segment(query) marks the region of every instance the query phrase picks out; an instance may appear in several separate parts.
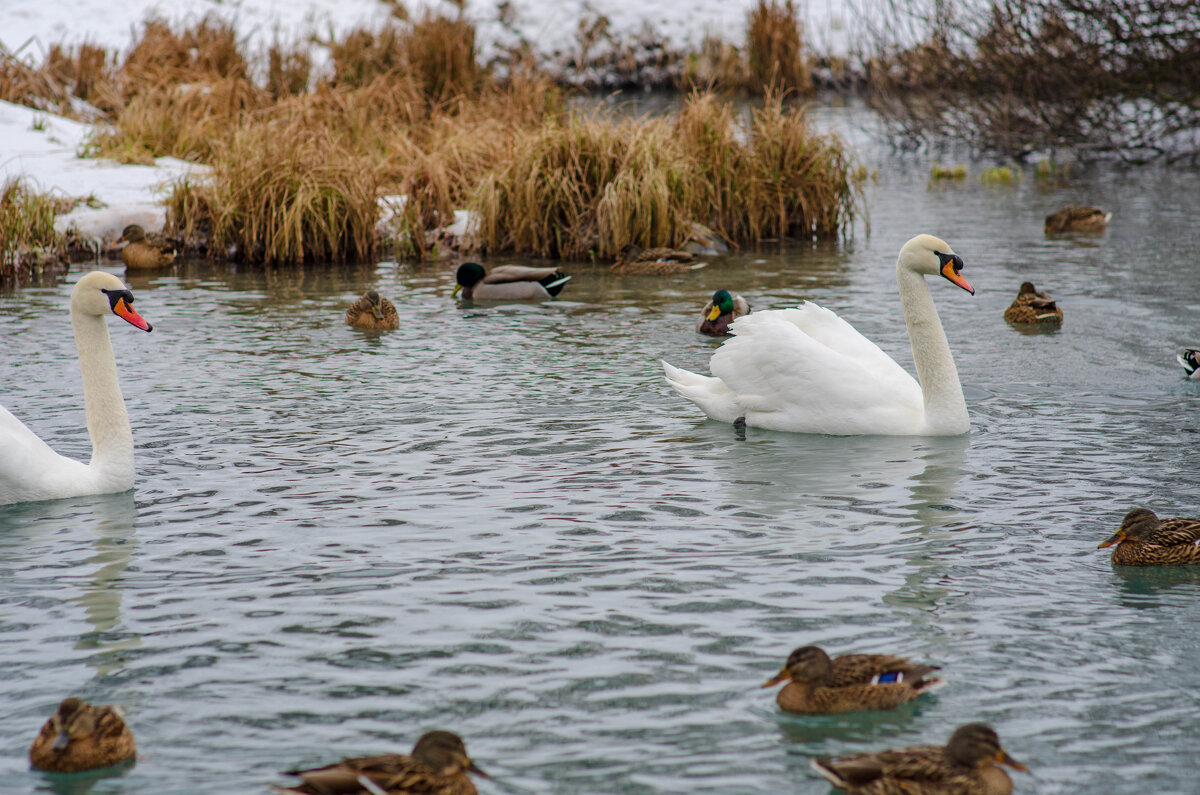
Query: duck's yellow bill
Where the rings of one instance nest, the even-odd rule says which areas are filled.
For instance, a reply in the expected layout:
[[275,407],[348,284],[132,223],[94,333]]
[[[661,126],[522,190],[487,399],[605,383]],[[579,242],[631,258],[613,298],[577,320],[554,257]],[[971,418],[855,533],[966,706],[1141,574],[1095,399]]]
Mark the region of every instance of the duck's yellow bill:
[[452,292],[452,297],[457,296],[457,295],[460,291],[462,289],[462,285],[457,283]]
[[1111,537],[1105,541],[1099,544],[1097,548],[1106,548],[1119,543],[1125,539],[1125,536],[1123,532],[1119,530]]
[[711,309],[706,318],[710,321],[714,321],[720,316],[721,312],[719,307],[714,305]]
[[1028,772],[1028,767],[1018,762],[1001,749],[995,757],[995,761],[1009,766],[1019,771]]
[[791,678],[785,666],[776,676],[764,683],[761,687],[764,688],[771,687]]

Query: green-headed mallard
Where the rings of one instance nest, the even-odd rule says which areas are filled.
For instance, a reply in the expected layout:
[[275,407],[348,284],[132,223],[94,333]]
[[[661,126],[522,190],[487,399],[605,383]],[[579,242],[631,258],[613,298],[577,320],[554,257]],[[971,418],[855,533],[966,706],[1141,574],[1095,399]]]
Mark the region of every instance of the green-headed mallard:
[[477,795],[476,787],[468,776],[468,771],[486,777],[470,758],[460,737],[449,731],[430,731],[421,736],[416,743],[411,754],[386,754],[345,759],[338,763],[320,768],[287,771],[287,775],[300,776],[304,782],[292,788],[275,788],[278,792],[301,793],[308,795],[377,795],[380,791],[391,795]]
[[348,308],[345,317],[346,324],[353,326],[367,329],[388,330],[398,329],[399,319],[397,310],[390,300],[382,297],[374,290],[368,290]]
[[1185,370],[1189,378],[1200,380],[1200,349],[1185,349],[1183,353],[1177,355],[1176,358],[1179,363]]
[[1004,313],[1004,319],[1011,323],[1062,323],[1062,310],[1058,308],[1056,302],[1045,293],[1038,292],[1032,282],[1026,281],[1021,284],[1018,295]]
[[1100,544],[1097,548],[1115,547],[1110,555],[1113,564],[1141,566],[1200,564],[1200,519],[1178,517],[1159,519],[1154,512],[1143,508],[1128,511],[1117,531],[1107,540]]
[[1046,216],[1045,221],[1045,233],[1050,234],[1068,232],[1102,232],[1106,227],[1108,222],[1111,218],[1111,213],[1106,213],[1099,207],[1076,205],[1070,205]]
[[751,309],[748,303],[740,296],[723,289],[715,291],[712,298],[703,309],[701,317],[697,325],[697,331],[702,334],[717,337],[728,335],[728,326],[737,318],[750,313]]
[[662,247],[644,249],[637,245],[630,243],[623,247],[619,256],[611,268],[613,271],[624,274],[639,274],[668,275],[685,271],[695,262],[696,256],[688,252]]
[[816,646],[804,646],[792,651],[780,673],[761,686],[769,687],[786,680],[788,684],[777,693],[776,702],[785,711],[810,714],[825,714],[891,708],[914,699],[943,685],[944,680],[928,677],[939,667],[914,663],[903,657],[879,654],[850,654],[831,659],[825,651]]
[[971,723],[955,729],[946,746],[919,746],[902,749],[860,754],[836,759],[818,758],[811,762],[812,767],[841,791],[850,795],[1008,795],[1013,789],[1011,778],[996,764],[1004,764],[1021,771],[1027,771],[1026,767],[1010,757],[1001,745],[995,731],[984,723]]
[[107,767],[134,759],[136,755],[136,744],[132,733],[124,721],[120,710],[113,706],[92,706],[77,697],[63,699],[57,711],[44,725],[30,747],[30,761],[34,768],[50,772],[69,773]]
[[124,244],[121,250],[121,258],[128,269],[147,269],[161,267],[172,263],[175,257],[175,248],[173,244],[158,235],[148,235],[140,225],[132,224],[125,227],[120,238],[115,242]]
[[513,265],[498,266],[487,272],[479,263],[467,262],[459,266],[456,273],[457,284],[452,294],[457,295],[461,289],[463,300],[543,300],[556,296],[571,277],[553,268],[541,268]]

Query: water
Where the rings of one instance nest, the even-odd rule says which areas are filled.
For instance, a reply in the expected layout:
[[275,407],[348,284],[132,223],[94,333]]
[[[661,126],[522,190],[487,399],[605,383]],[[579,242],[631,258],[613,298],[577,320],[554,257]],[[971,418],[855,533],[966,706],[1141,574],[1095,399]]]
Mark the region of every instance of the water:
[[[1021,793],[1194,791],[1200,570],[1114,571],[1098,544],[1134,504],[1168,515],[1200,515],[1196,444],[1200,383],[1185,381],[1173,353],[1199,341],[1200,229],[1192,217],[1200,176],[1171,169],[1077,169],[1069,186],[1041,189],[1029,172],[1017,186],[927,185],[928,159],[898,157],[875,143],[862,156],[880,170],[869,197],[869,223],[842,244],[761,247],[678,277],[612,277],[604,265],[576,264],[561,300],[538,306],[456,307],[448,266],[319,267],[258,273],[200,264],[128,279],[153,335],[110,322],[137,445],[139,480],[135,493],[0,508],[0,771],[10,792],[176,793],[254,792],[288,780],[276,771],[362,753],[407,749],[424,729],[452,728],[496,780],[480,783],[482,793],[826,793],[808,758],[945,739],[959,723],[987,720],[1033,775],[1014,774]],[[810,298],[836,310],[911,369],[893,278],[895,253],[911,234],[929,231],[947,239],[964,258],[976,297],[939,281],[931,286],[965,386],[973,431],[960,439],[835,438],[734,430],[706,420],[662,383],[657,358],[702,371],[715,344],[691,331],[706,294],[726,286],[765,310]],[[4,403],[65,455],[88,456],[65,284],[2,295]],[[896,712],[809,718],[780,715],[763,683],[793,647],[814,642],[830,650],[902,653],[943,665],[948,687]],[[66,694],[123,706],[140,742],[140,762],[121,777],[53,777],[27,770],[26,749],[41,724]],[[1057,332],[1027,334],[1003,323],[1002,312],[1026,278],[1061,301],[1066,321]],[[1113,210],[1111,229],[1101,237],[1045,239],[1041,218],[1063,203],[1084,201]],[[407,326],[396,333],[361,332],[342,326],[343,309],[369,285],[396,300]]]

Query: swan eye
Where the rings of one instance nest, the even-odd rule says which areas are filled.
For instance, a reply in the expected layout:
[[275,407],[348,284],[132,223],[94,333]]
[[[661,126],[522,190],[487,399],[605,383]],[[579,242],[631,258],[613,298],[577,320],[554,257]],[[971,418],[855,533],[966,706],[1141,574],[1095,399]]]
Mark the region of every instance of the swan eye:
[[132,293],[128,290],[110,290],[101,288],[101,292],[107,295],[110,303],[110,308],[115,309],[118,303],[123,300],[128,304],[132,304],[134,297]]
[[935,250],[933,253],[939,258],[940,268],[944,271],[947,265],[951,266],[956,275],[964,265],[962,258],[955,254],[949,254]]

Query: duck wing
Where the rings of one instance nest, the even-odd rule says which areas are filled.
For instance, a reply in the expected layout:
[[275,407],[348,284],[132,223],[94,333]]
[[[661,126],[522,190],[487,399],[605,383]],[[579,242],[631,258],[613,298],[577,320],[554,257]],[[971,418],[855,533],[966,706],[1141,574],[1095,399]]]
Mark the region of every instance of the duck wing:
[[877,684],[885,682],[904,682],[909,685],[916,687],[924,677],[938,670],[937,666],[915,663],[904,657],[881,654],[851,654],[837,657],[833,661],[833,686],[838,687],[860,684]]
[[808,301],[799,308],[752,313],[737,319],[730,328],[736,336],[723,344],[711,357],[710,370],[734,394],[748,424],[778,430],[841,434],[878,433],[914,433],[924,417],[923,396],[918,382],[890,357],[834,313]]
[[514,265],[503,265],[493,268],[480,283],[487,284],[494,284],[525,281],[532,282],[539,282],[549,277],[551,281],[559,279],[564,275],[556,269],[551,267],[542,268]]
[[1160,519],[1159,529],[1155,532],[1153,543],[1157,545],[1166,547],[1179,546],[1195,546],[1200,545],[1200,519],[1194,519],[1179,517]]

